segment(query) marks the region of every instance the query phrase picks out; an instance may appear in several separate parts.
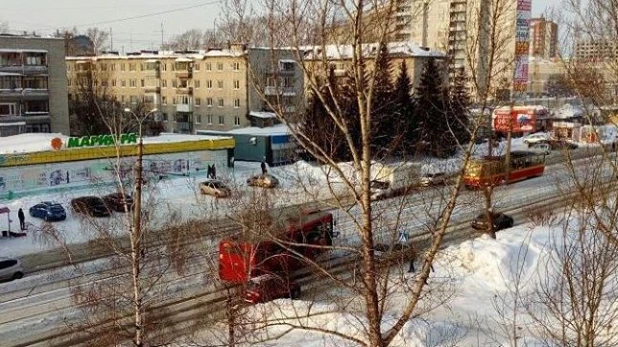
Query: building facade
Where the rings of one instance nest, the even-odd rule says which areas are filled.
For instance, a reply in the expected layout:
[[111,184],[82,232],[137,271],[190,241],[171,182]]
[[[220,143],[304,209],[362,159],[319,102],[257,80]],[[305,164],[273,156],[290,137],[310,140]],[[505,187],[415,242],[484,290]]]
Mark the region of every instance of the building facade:
[[69,119],[67,95],[67,85],[65,61],[65,47],[63,39],[32,37],[5,35],[0,35],[0,136],[8,136],[28,132],[57,132],[69,135]]
[[70,98],[78,98],[84,76],[94,76],[96,87],[114,97],[126,107],[133,108],[143,103],[146,109],[159,109],[168,132],[195,134],[197,130],[216,130],[223,131],[251,125],[250,114],[254,112],[268,112],[280,107],[283,112],[295,112],[302,104],[303,74],[293,59],[293,50],[274,50],[263,48],[247,48],[243,45],[231,45],[224,49],[212,49],[207,51],[175,52],[144,51],[122,55],[111,53],[93,57],[67,57],[67,70]]
[[607,40],[576,40],[575,47],[574,58],[583,61],[601,61],[609,59],[615,59],[618,55],[618,44]]
[[555,58],[558,54],[557,50],[558,34],[558,25],[551,21],[541,17],[542,18],[534,18],[530,20],[530,56],[547,59]]

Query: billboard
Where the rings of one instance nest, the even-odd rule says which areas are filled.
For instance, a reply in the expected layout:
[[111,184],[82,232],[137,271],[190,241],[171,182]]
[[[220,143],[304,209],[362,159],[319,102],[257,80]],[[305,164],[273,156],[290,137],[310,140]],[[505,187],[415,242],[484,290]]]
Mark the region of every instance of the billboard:
[[528,62],[530,29],[531,7],[531,0],[517,0],[516,19],[515,53],[515,66],[513,78],[513,88],[514,92],[525,92],[527,88],[528,78]]
[[536,123],[536,113],[532,110],[513,108],[514,109],[509,108],[505,109],[496,109],[492,116],[492,121],[495,132],[502,132],[507,133],[510,127],[513,132],[534,132]]

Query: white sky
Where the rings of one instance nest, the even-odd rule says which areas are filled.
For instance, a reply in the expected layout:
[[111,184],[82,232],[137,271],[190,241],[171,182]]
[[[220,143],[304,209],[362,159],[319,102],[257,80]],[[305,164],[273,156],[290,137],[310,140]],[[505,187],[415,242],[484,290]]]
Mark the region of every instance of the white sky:
[[[14,34],[26,30],[30,32],[35,31],[39,34],[49,34],[57,29],[77,27],[80,32],[93,25],[105,30],[113,29],[113,49],[127,51],[143,49],[157,49],[161,42],[161,23],[165,40],[172,36],[193,28],[203,29],[214,28],[215,20],[219,13],[220,2],[216,0],[35,0],[22,1],[0,0],[0,22],[7,21],[10,29]],[[533,17],[541,14],[547,5],[557,3],[557,0],[533,0]],[[146,16],[143,18],[127,19],[127,17]],[[168,12],[150,16],[162,12]]]

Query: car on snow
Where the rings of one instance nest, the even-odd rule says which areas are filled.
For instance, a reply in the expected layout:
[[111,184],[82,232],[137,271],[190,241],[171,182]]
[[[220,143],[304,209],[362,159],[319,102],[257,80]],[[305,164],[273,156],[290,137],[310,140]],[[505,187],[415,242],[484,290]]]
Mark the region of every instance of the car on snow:
[[275,177],[267,173],[263,174],[255,175],[247,179],[246,183],[250,186],[260,187],[265,188],[274,188],[278,186],[279,186],[279,180]]
[[277,299],[282,298],[298,299],[301,294],[301,289],[300,285],[291,279],[272,274],[260,275],[262,276],[255,277],[248,281],[247,285],[244,292],[244,301],[252,304],[263,303]]
[[211,195],[217,197],[227,197],[231,196],[231,190],[223,181],[215,179],[209,179],[204,181],[199,184],[200,193],[204,195]]
[[525,136],[523,139],[523,143],[529,146],[529,147],[541,142],[546,141],[550,139],[550,135],[546,133],[536,133]]
[[19,259],[11,258],[0,257],[0,279],[1,281],[21,279],[24,274],[24,272],[21,261]]
[[[493,225],[493,230],[497,231],[513,227],[514,223],[514,219],[510,216],[503,213],[495,212],[490,213],[491,218],[491,222]],[[473,229],[478,230],[482,230],[484,231],[489,229],[489,226],[487,218],[487,214],[484,212],[480,214],[473,220],[471,225]]]
[[530,148],[536,152],[539,153],[547,155],[551,153],[552,147],[548,144],[544,142],[540,142],[531,146]]
[[420,178],[419,182],[420,186],[426,187],[439,185],[443,185],[447,184],[448,178],[448,176],[443,172],[439,172],[437,173],[430,173],[425,175]]
[[570,150],[577,149],[579,146],[576,144],[568,141],[564,139],[550,139],[540,142],[540,144],[546,144],[550,146],[552,150],[564,150],[562,149]]
[[29,208],[29,213],[31,217],[44,219],[46,221],[61,221],[66,219],[66,212],[62,205],[56,202],[44,201],[33,206]]
[[74,212],[88,216],[95,217],[107,217],[111,215],[110,211],[103,200],[99,197],[93,196],[83,196],[71,200],[71,206]]
[[[120,192],[110,194],[106,195],[102,198],[108,210],[118,212],[123,212],[132,210],[134,202],[133,198],[128,194],[124,194]],[[124,209],[126,205],[126,210]]]

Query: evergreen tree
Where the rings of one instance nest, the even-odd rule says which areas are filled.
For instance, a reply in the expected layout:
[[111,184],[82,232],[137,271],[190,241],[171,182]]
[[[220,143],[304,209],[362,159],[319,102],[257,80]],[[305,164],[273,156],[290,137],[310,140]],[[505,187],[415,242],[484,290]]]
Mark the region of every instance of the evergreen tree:
[[400,129],[393,127],[398,117],[395,116],[395,101],[393,92],[391,58],[386,43],[381,43],[379,47],[374,66],[375,72],[375,76],[373,88],[372,111],[372,118],[371,123],[373,143],[373,157],[377,158],[389,155],[397,144],[396,140],[401,137],[397,133],[393,133]]
[[427,154],[435,156],[443,157],[454,154],[453,148],[456,148],[454,138],[450,133],[447,120],[448,106],[447,96],[443,86],[443,81],[441,73],[433,59],[428,59],[425,64],[416,93],[415,103],[416,117],[418,121],[418,126],[416,134],[418,140],[417,153]]
[[471,136],[469,130],[469,108],[471,103],[466,84],[466,80],[464,72],[460,70],[455,77],[449,92],[449,123],[455,137],[459,144],[464,144],[469,142]]
[[417,145],[416,131],[418,127],[418,122],[414,110],[414,101],[412,95],[412,83],[407,71],[407,65],[403,59],[400,66],[400,71],[396,80],[393,92],[394,104],[394,116],[397,118],[393,124],[393,129],[399,129],[402,133],[400,140],[400,146],[398,146],[398,152],[403,155],[411,151]]

